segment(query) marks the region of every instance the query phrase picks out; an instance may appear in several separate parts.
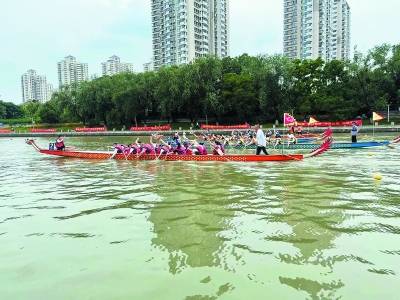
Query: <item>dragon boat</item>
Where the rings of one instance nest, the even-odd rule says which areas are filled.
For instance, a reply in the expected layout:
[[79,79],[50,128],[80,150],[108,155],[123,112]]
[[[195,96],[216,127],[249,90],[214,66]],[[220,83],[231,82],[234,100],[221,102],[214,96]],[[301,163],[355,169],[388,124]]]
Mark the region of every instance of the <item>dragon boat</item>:
[[[392,141],[381,141],[383,142],[371,141],[354,143],[340,142],[333,142],[330,149],[334,150],[341,149],[360,149],[380,147],[386,146],[390,146],[394,144],[400,144],[400,136],[398,138]],[[283,143],[275,146],[274,144],[268,144],[267,147],[268,149],[289,150],[307,150],[319,148],[320,144],[312,143],[305,143],[291,144]],[[237,149],[254,149],[257,147],[254,145],[228,145],[230,146],[225,146],[226,148]]]
[[[178,155],[174,154],[160,155],[138,155],[134,154],[130,155],[118,154],[113,157],[114,160],[143,161],[152,161],[156,160],[169,161],[207,161],[230,162],[269,162],[292,161],[297,161],[318,156],[330,149],[332,142],[332,138],[327,138],[326,140],[309,154],[292,154],[264,155],[227,154],[222,156],[216,155]],[[98,160],[104,160],[111,159],[114,153],[111,151],[83,151],[67,149],[63,151],[55,150],[49,150],[40,148],[33,139],[29,139],[25,141],[37,151],[42,154],[61,157],[72,158]]]

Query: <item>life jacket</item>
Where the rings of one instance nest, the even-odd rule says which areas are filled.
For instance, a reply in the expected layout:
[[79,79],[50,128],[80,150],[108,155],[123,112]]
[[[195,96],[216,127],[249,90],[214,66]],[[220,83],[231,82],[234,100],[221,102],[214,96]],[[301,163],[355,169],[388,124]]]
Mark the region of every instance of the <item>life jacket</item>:
[[126,147],[125,146],[121,144],[117,144],[115,147],[115,148],[117,151],[117,153],[124,153]]
[[157,145],[154,147],[154,150],[157,156],[158,155],[161,153],[161,146]]
[[193,153],[192,149],[188,148],[186,148],[185,156],[186,155],[193,155]]
[[129,154],[137,154],[140,150],[140,148],[132,144],[131,146],[130,144],[129,150]]
[[152,155],[156,154],[155,150],[153,146],[149,144],[144,144],[143,146],[142,144],[141,151],[142,149],[141,153],[144,149],[145,150],[145,154],[150,154],[150,155],[154,154]]
[[59,140],[57,139],[55,143],[56,148],[61,148],[65,147],[65,145],[63,140]]
[[126,155],[129,155],[131,152],[131,148],[129,147],[125,147],[123,152],[125,156]]
[[163,155],[171,153],[171,148],[165,145],[159,147],[160,151],[160,153],[165,154]]
[[182,145],[178,145],[180,146],[175,147],[173,152],[176,154],[180,155],[184,155],[186,154],[186,150]]
[[198,145],[196,148],[198,152],[198,155],[206,155],[208,154],[207,151],[206,147],[203,145]]

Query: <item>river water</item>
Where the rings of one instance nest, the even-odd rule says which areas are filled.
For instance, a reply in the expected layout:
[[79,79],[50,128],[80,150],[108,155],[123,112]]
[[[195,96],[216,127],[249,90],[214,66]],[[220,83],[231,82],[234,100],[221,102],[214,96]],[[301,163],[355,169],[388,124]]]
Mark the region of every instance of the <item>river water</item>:
[[[1,299],[251,299],[399,299],[400,267],[400,149],[348,150],[333,151],[314,159],[285,163],[221,163],[90,161],[49,157],[37,153],[21,139],[1,138],[0,143],[0,288]],[[68,144],[85,149],[98,149],[114,142],[116,138],[68,138]],[[384,179],[379,182],[373,179],[374,173],[380,173]],[[38,139],[38,144],[47,145],[48,139]]]

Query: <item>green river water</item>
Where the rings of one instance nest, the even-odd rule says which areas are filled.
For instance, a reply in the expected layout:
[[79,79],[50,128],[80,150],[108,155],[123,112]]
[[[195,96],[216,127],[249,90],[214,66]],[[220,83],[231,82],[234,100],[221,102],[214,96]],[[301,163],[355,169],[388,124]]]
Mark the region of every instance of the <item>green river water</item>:
[[[395,149],[343,150],[329,152],[319,158],[287,163],[224,163],[93,161],[47,157],[36,152],[21,139],[0,138],[0,299],[180,299],[184,300],[237,299],[400,299],[400,146]],[[99,149],[117,140],[113,138],[67,138],[68,145],[84,149]],[[375,173],[383,174],[380,183],[372,178]],[[45,147],[49,140],[41,138],[37,142]]]

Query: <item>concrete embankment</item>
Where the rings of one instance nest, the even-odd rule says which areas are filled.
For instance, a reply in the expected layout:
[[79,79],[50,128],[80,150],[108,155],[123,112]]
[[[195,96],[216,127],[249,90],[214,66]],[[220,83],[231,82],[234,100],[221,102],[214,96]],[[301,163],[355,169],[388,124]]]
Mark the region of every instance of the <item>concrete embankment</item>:
[[[143,132],[121,131],[92,132],[84,132],[66,131],[62,132],[40,133],[20,132],[4,133],[0,133],[0,138],[5,137],[23,137],[27,138],[42,137],[55,137],[60,135],[68,137],[93,137],[100,136],[98,137],[107,136],[148,136],[156,132]],[[362,133],[371,133],[375,130],[375,133],[396,133],[400,132],[400,126],[380,126],[373,128],[373,126],[363,126],[360,131]],[[204,133],[227,134],[231,134],[232,130],[214,130],[210,131],[198,130],[180,130],[180,132],[185,131],[187,134],[192,132],[198,134]],[[350,127],[335,127],[337,128],[332,128],[335,133],[350,133]],[[322,133],[326,128],[305,128],[304,131],[312,133]],[[165,135],[170,135],[176,132],[176,130],[171,131],[164,131],[158,133]],[[278,128],[276,129],[283,133],[288,130],[284,128]],[[240,130],[245,132],[248,130]]]

